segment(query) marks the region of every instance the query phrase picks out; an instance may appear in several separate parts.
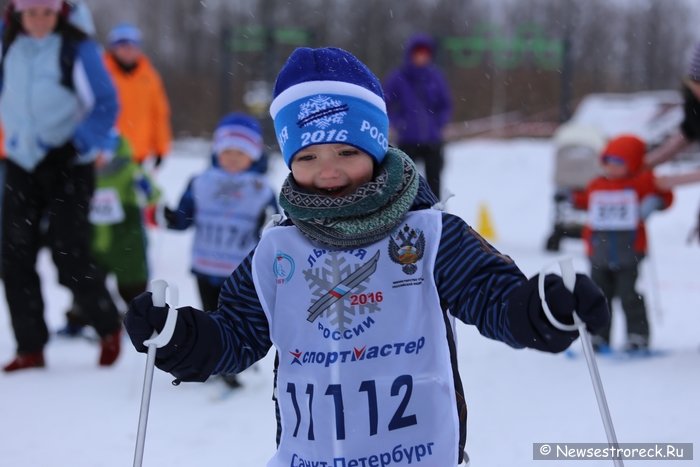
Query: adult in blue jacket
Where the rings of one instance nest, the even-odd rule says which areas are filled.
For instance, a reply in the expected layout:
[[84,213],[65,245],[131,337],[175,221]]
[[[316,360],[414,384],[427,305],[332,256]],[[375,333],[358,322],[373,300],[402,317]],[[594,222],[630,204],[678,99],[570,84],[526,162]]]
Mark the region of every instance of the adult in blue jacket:
[[452,108],[451,97],[447,83],[442,73],[434,63],[435,44],[432,38],[419,33],[408,40],[405,49],[404,63],[387,77],[383,85],[390,125],[399,148],[415,160],[423,160],[425,167],[425,173],[430,187],[437,196],[441,197],[441,174],[443,166],[443,140],[442,133],[445,126],[450,120]]
[[68,21],[69,7],[61,0],[12,0],[3,31],[3,53],[0,77],[0,118],[3,123],[7,161],[7,180],[4,190],[2,233],[2,262],[5,275],[5,291],[17,344],[17,356],[2,369],[7,372],[45,365],[43,350],[50,336],[43,315],[44,307],[36,261],[43,229],[57,269],[59,282],[71,290],[78,305],[85,310],[101,339],[100,365],[109,366],[118,358],[121,323],[116,307],[105,286],[104,275],[94,264],[90,252],[90,227],[88,221],[88,210],[95,183],[94,162],[115,121],[117,110],[116,92],[102,62],[96,43]]

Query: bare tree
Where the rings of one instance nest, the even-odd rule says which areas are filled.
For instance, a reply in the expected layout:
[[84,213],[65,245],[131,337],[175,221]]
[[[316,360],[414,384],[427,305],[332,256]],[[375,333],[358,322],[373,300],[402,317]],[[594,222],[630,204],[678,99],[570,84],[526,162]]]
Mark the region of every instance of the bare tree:
[[517,51],[517,66],[504,66],[490,54],[466,67],[453,50],[443,47],[437,57],[454,92],[456,119],[467,119],[516,110],[529,115],[555,108],[569,90],[577,98],[591,92],[627,92],[636,90],[676,87],[697,34],[696,28],[700,7],[696,0],[638,0],[629,3],[606,0],[478,0],[468,1],[441,0],[365,1],[328,0],[131,0],[86,0],[94,14],[99,40],[104,40],[109,29],[120,21],[134,22],[145,32],[144,48],[162,74],[171,100],[174,129],[179,133],[208,134],[222,112],[246,108],[246,95],[254,83],[261,82],[271,88],[274,76],[294,46],[339,46],[353,52],[381,77],[402,61],[404,41],[415,32],[431,33],[440,41],[485,35],[486,40],[502,44],[515,39],[531,46],[536,34],[555,42],[570,38],[572,74],[568,88],[563,85],[565,69],[543,66],[531,52]]

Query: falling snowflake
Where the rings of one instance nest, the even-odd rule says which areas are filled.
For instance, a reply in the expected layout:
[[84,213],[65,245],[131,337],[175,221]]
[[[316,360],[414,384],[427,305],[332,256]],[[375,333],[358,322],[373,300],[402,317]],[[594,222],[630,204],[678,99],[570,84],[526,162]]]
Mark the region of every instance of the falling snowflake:
[[342,124],[347,113],[348,106],[339,100],[326,96],[318,95],[301,104],[298,116],[298,123],[301,128],[312,123],[316,128],[325,129],[332,125]]

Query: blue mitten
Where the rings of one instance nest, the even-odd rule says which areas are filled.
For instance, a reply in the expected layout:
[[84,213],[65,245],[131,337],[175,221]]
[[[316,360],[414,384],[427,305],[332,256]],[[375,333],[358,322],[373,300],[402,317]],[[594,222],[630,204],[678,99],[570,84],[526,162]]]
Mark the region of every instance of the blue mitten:
[[659,210],[663,208],[663,202],[660,196],[656,195],[648,195],[641,201],[639,210],[640,216],[645,221],[654,211]]

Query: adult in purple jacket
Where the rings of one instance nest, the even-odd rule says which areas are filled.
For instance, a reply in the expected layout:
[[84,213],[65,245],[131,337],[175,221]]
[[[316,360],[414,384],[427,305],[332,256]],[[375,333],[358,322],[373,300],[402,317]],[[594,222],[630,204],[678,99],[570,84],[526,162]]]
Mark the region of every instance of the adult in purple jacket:
[[423,34],[416,34],[408,40],[405,49],[404,63],[390,74],[385,81],[384,90],[390,123],[396,142],[401,150],[410,155],[414,160],[423,159],[425,166],[426,177],[432,191],[440,198],[441,192],[441,174],[443,166],[443,145],[442,130],[450,119],[452,107],[450,91],[442,73],[434,63],[435,43],[431,37]]

